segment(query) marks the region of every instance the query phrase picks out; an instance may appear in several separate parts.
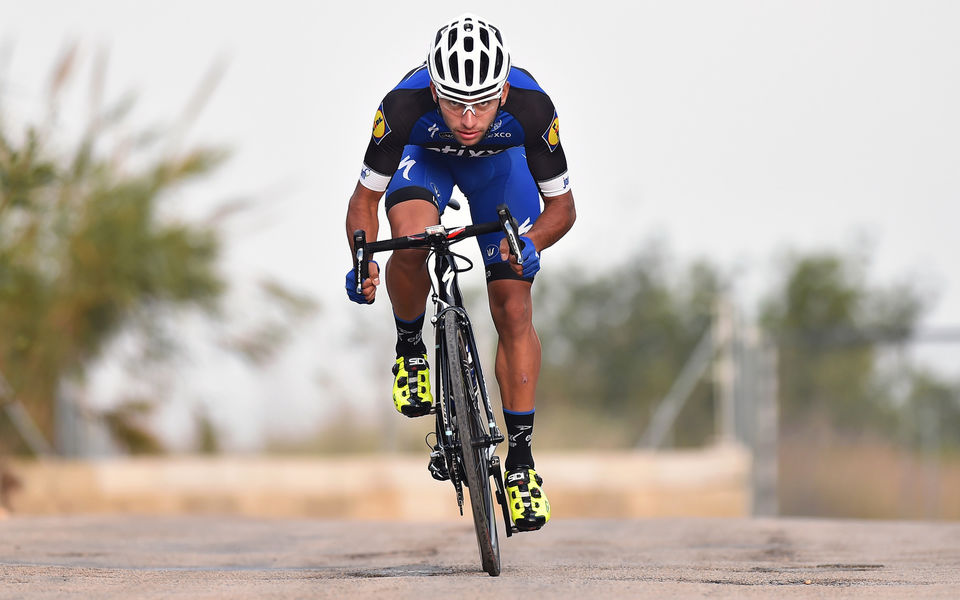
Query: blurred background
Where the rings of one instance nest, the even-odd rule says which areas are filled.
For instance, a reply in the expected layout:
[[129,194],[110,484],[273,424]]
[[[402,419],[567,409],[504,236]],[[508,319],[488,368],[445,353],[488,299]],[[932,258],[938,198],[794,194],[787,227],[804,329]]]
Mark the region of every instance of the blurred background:
[[[734,514],[960,519],[960,278],[956,224],[960,218],[960,6],[950,2],[843,1],[634,2],[627,6],[568,2],[493,2],[472,9],[501,27],[516,64],[529,69],[556,102],[578,205],[578,224],[545,254],[535,290],[535,322],[544,346],[534,449],[571,515]],[[424,493],[427,424],[400,419],[388,400],[394,334],[388,301],[362,308],[347,302],[341,283],[350,263],[342,224],[378,103],[404,73],[421,62],[430,35],[460,11],[443,2],[395,3],[361,1],[332,6],[302,1],[0,1],[0,502],[15,513],[85,510],[262,510],[230,495],[254,488],[268,504],[271,490],[314,500],[289,504],[289,513],[343,516],[342,469]],[[480,274],[463,277],[491,383],[495,342]],[[591,498],[588,476],[605,468],[631,486],[629,503]],[[149,504],[161,486],[188,490],[186,503]],[[697,486],[724,473],[714,496]]]

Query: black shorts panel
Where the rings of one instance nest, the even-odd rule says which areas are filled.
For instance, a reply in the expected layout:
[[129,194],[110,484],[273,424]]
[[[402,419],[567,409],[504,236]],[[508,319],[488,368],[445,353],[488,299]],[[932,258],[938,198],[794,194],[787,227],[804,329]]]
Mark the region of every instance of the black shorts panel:
[[432,192],[424,187],[416,186],[401,187],[387,196],[385,203],[385,210],[388,211],[394,206],[405,201],[412,200],[421,200],[429,202],[439,209],[437,205],[436,200]]
[[485,268],[486,279],[487,283],[498,280],[519,280],[528,282],[532,284],[535,277],[526,278],[516,274],[508,262],[499,262],[486,265]]

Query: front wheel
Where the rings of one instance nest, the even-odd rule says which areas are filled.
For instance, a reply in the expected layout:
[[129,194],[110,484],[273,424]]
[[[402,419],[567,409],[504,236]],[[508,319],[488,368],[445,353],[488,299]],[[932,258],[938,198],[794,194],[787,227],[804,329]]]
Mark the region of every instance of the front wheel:
[[449,386],[456,414],[464,470],[482,564],[485,571],[492,576],[499,575],[501,567],[494,507],[491,494],[488,451],[488,445],[476,447],[476,442],[484,438],[487,425],[480,406],[481,396],[473,365],[475,358],[467,341],[470,337],[460,326],[455,311],[448,311],[443,318],[445,349],[449,367]]

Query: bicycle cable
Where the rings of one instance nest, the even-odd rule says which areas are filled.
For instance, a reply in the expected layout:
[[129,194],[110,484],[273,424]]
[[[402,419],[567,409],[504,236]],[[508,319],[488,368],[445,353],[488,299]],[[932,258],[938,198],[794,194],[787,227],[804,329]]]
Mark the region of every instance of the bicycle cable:
[[473,269],[474,263],[467,257],[463,255],[449,251],[449,255],[456,259],[460,259],[465,261],[466,265],[464,268],[459,268],[456,261],[452,261],[453,266],[452,269],[455,273],[463,273]]

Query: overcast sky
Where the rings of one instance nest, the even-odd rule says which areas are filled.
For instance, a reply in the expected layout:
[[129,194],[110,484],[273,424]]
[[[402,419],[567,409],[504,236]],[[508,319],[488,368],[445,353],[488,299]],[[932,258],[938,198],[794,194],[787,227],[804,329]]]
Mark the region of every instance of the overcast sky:
[[[681,261],[707,256],[736,278],[735,294],[747,311],[777,277],[776,258],[786,249],[850,249],[865,240],[872,256],[870,278],[879,284],[909,279],[932,294],[928,326],[960,326],[960,234],[960,3],[919,1],[711,1],[689,2],[486,2],[471,8],[501,27],[516,64],[530,69],[556,103],[580,217],[573,231],[543,257],[545,274],[573,261],[602,266],[607,243],[619,254],[660,238]],[[0,0],[0,99],[14,118],[37,116],[52,62],[68,41],[78,41],[88,70],[98,49],[109,50],[108,98],[133,88],[141,95],[135,119],[142,123],[172,119],[213,65],[225,65],[220,83],[189,139],[233,147],[234,158],[209,182],[183,190],[175,205],[187,215],[203,215],[224,198],[253,195],[259,207],[230,226],[225,269],[239,281],[270,274],[319,298],[327,315],[358,316],[343,298],[342,278],[349,265],[342,227],[347,198],[355,184],[374,111],[384,93],[422,59],[432,32],[462,9],[451,2],[301,2]],[[234,374],[248,383],[233,409],[219,411],[239,446],[256,444],[261,420],[309,422],[319,414],[314,369],[303,364],[335,356],[340,340],[301,340],[288,359],[266,375]],[[370,327],[389,327],[389,308],[383,303],[368,312]],[[82,79],[71,118],[79,129],[86,115]],[[283,398],[266,410],[258,397],[281,388]],[[196,382],[199,397],[216,397],[219,388]]]

